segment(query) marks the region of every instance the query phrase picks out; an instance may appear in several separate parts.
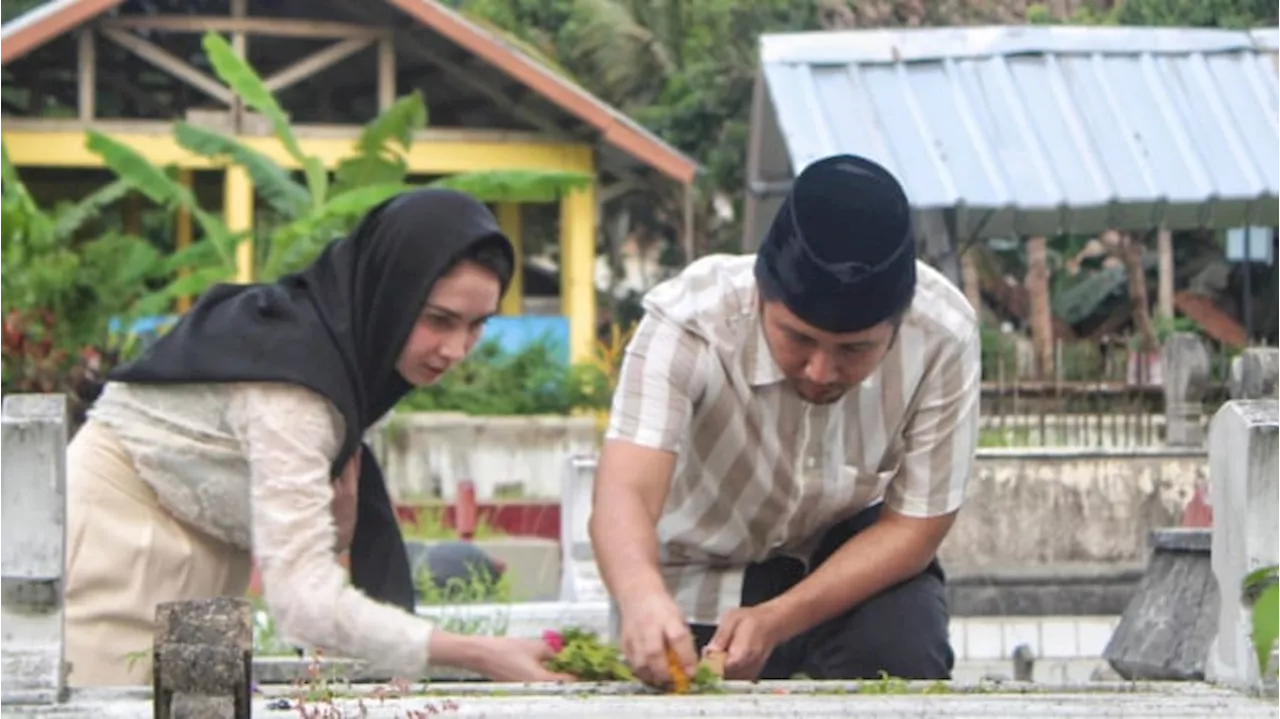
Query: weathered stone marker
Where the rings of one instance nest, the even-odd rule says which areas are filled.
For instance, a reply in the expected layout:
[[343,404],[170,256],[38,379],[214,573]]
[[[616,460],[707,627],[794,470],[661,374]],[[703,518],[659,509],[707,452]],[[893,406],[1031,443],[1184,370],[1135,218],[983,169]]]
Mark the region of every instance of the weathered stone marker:
[[1276,399],[1278,380],[1280,376],[1280,349],[1269,347],[1255,347],[1246,349],[1233,361],[1231,370],[1230,391],[1232,397],[1236,399]]
[[1202,339],[1195,333],[1180,332],[1172,335],[1161,348],[1165,412],[1165,442],[1171,446],[1204,446],[1204,431],[1202,401],[1208,389],[1211,376],[1211,359]]
[[253,661],[252,607],[246,599],[223,597],[217,598],[163,603],[157,606],[153,669],[155,718],[162,719],[246,719],[250,716]]
[[1124,680],[1203,680],[1209,646],[1216,631],[1218,594],[1210,560],[1211,530],[1198,528],[1172,528],[1153,531],[1150,538],[1152,551],[1147,570],[1102,656]]
[[1212,564],[1218,588],[1222,596],[1217,623],[1217,635],[1213,642],[1208,663],[1207,676],[1210,680],[1249,690],[1262,688],[1261,674],[1251,637],[1252,615],[1242,602],[1242,584],[1246,575],[1254,570],[1277,564],[1280,539],[1280,464],[1278,460],[1280,432],[1280,404],[1276,399],[1232,400],[1213,417],[1210,430],[1210,501],[1213,507]]
[[3,627],[2,662],[2,704],[58,703],[66,699],[66,675],[63,650],[63,586],[65,535],[65,456],[67,441],[68,412],[65,396],[58,394],[15,394],[4,398],[0,471],[3,475],[0,526],[0,577],[4,589],[0,609]]

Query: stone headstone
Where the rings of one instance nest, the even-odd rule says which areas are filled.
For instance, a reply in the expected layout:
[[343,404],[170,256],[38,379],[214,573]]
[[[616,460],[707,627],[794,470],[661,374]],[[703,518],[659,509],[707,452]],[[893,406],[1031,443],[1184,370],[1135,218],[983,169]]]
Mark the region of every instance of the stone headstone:
[[250,716],[253,660],[252,606],[246,599],[220,597],[216,598],[161,603],[157,606],[153,666],[154,716],[158,719],[177,719],[181,717],[217,719],[246,719]]
[[1275,348],[1255,347],[1246,349],[1232,361],[1230,384],[1230,394],[1233,399],[1277,399],[1277,381],[1280,374],[1280,349]]
[[1217,586],[1223,597],[1217,620],[1217,633],[1212,645],[1207,675],[1211,680],[1247,689],[1260,689],[1262,675],[1251,639],[1252,615],[1241,600],[1243,580],[1247,574],[1257,569],[1277,564],[1280,540],[1280,469],[1277,440],[1280,436],[1280,404],[1275,399],[1231,400],[1217,412],[1212,421],[1210,432],[1210,501],[1214,510],[1212,537],[1212,564]]
[[1207,392],[1211,377],[1211,358],[1203,342],[1197,334],[1180,332],[1169,337],[1161,348],[1161,355],[1166,421],[1165,443],[1171,446],[1184,446],[1201,447],[1204,442],[1204,430],[1202,402]]
[[1104,658],[1119,675],[1127,680],[1172,681],[1200,680],[1204,679],[1206,657],[1216,628],[1218,595],[1210,560],[1211,530],[1199,528],[1156,529],[1151,535],[1152,553],[1147,570],[1103,654]]
[[63,649],[63,578],[65,535],[65,458],[68,435],[68,407],[66,397],[60,394],[18,394],[4,397],[0,472],[3,476],[0,504],[0,573],[4,592],[0,608],[3,629],[2,658],[2,702],[7,705],[26,703],[57,703],[66,699],[66,672]]
[[578,456],[570,458],[567,464],[562,491],[561,517],[562,575],[560,599],[565,602],[587,602],[608,600],[608,594],[601,577],[595,558],[589,534],[589,523],[591,512],[596,461],[594,457]]

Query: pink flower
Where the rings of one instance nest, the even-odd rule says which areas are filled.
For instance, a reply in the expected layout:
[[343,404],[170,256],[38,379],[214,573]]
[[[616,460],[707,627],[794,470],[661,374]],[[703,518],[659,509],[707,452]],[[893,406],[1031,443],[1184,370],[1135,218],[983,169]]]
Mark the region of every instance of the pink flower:
[[560,653],[564,647],[564,641],[562,636],[559,632],[552,630],[545,630],[542,635],[544,643],[556,654]]

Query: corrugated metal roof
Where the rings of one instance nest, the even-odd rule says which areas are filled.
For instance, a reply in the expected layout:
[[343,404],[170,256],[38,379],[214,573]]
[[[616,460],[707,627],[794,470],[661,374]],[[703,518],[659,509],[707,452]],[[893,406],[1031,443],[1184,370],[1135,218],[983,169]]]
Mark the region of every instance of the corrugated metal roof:
[[[762,72],[773,117],[752,119],[769,127],[758,133],[754,181],[773,182],[767,160],[781,145],[790,161],[787,178],[815,159],[838,152],[862,154],[883,163],[901,179],[918,211],[955,210],[955,231],[960,237],[1026,235],[1146,228],[1162,223],[1171,229],[1276,224],[1280,183],[1276,29],[1249,31],[1178,29],[1021,26],[860,31],[766,35],[761,38]],[[757,218],[756,227],[768,226],[768,218]]]

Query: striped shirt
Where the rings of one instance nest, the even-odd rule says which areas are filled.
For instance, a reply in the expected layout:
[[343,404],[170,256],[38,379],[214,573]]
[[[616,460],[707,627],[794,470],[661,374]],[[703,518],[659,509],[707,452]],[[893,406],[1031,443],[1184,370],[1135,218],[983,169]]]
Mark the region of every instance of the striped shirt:
[[905,515],[928,518],[956,511],[962,503],[976,447],[980,381],[980,347],[976,315],[964,296],[936,270],[919,263],[917,291],[895,341],[878,369],[834,404],[810,405],[791,391],[771,355],[761,327],[752,256],[717,256],[699,258],[676,277],[654,287],[643,300],[646,312],[626,350],[606,438],[674,452],[677,459],[664,511],[657,527],[661,570],[668,587],[692,624],[716,624],[723,613],[740,605],[744,566],[783,554],[806,560],[828,527],[877,502]]

